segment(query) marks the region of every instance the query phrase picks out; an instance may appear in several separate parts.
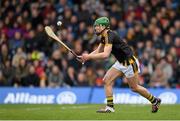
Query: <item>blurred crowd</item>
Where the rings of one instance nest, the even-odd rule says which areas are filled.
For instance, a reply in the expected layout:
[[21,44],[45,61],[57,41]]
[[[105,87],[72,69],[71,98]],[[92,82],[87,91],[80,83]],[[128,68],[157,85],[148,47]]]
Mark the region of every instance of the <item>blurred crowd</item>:
[[[83,66],[76,60],[74,56],[70,53],[62,46],[48,37],[44,31],[44,26],[50,25],[60,38],[79,55],[85,52],[91,52],[96,48],[99,42],[99,38],[94,34],[93,27],[93,23],[95,19],[101,16],[108,16],[110,19],[111,29],[117,32],[123,40],[127,42],[132,48],[139,59],[141,64],[141,73],[139,77],[140,84],[146,87],[159,88],[180,88],[180,13],[180,0],[45,0],[1,0],[0,3],[0,86],[27,87],[61,87],[84,86],[95,86],[99,87],[103,86],[103,77],[107,69],[115,62],[115,58],[112,56],[106,60],[87,61]],[[120,87],[128,87],[126,78],[118,78],[113,86]],[[57,26],[57,21],[61,20],[63,24],[62,26]]]

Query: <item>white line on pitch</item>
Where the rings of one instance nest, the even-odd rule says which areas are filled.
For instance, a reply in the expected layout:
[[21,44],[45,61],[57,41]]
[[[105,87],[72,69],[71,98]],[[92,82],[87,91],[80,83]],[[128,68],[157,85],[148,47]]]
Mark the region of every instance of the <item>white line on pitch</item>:
[[69,107],[61,107],[61,109],[87,109],[91,107],[88,106],[73,106]]

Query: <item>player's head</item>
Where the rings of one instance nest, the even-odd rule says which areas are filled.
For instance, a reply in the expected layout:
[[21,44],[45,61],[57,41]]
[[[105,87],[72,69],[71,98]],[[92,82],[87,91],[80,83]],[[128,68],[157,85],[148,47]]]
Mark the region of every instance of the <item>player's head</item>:
[[103,31],[110,28],[110,22],[108,18],[106,17],[101,17],[97,19],[96,19],[94,23],[94,30],[97,35],[99,35],[103,33]]

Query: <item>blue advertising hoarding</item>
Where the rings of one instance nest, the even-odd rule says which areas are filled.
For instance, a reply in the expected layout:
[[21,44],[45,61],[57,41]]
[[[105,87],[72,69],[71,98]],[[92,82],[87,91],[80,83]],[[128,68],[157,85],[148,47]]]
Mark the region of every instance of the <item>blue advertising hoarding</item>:
[[[113,97],[114,99],[114,103],[119,104],[149,104],[149,101],[143,97],[136,93],[131,91],[130,89],[119,89],[115,88],[113,91],[114,93]],[[163,104],[171,104],[180,103],[180,89],[149,89],[150,92],[157,97],[161,98]],[[94,90],[94,94],[91,100],[91,103],[106,103],[105,96],[102,89],[95,88]]]
[[81,104],[83,103],[87,103],[89,98],[90,88],[54,88],[56,89],[48,88],[0,88],[0,103],[4,103],[5,104],[10,103],[15,104],[19,103],[36,104],[73,104],[77,103]]
[[[0,88],[0,104],[51,104],[77,104],[94,103],[92,104],[104,103],[106,102],[105,98],[104,89],[102,88],[92,88],[89,87],[85,88],[36,88]],[[116,88],[112,91],[114,92],[113,99],[114,97],[114,103],[119,104],[148,104],[149,102],[144,98],[136,93],[132,92],[130,89],[126,89]],[[162,99],[162,103],[167,104],[176,104],[176,103],[180,104],[180,89],[149,89],[150,92],[156,96],[161,98]]]

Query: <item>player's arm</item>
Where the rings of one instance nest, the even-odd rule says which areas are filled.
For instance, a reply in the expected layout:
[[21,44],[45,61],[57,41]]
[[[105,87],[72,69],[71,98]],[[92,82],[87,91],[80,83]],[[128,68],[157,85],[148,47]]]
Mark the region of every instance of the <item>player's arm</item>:
[[84,62],[91,59],[95,60],[96,59],[104,59],[109,57],[112,50],[113,41],[115,36],[113,35],[115,34],[110,34],[109,36],[105,36],[104,41],[105,42],[100,43],[103,45],[104,49],[104,51],[99,53],[91,54],[83,54],[81,57]]
[[104,51],[99,53],[93,54],[83,54],[83,59],[84,57],[86,61],[87,60],[94,59],[92,60],[101,59],[105,59],[109,57],[112,49],[112,44],[106,44],[104,47]]
[[92,54],[96,54],[100,52],[102,51],[100,50],[102,50],[104,45],[101,43],[100,43],[96,49],[92,52],[91,51],[90,56]]

